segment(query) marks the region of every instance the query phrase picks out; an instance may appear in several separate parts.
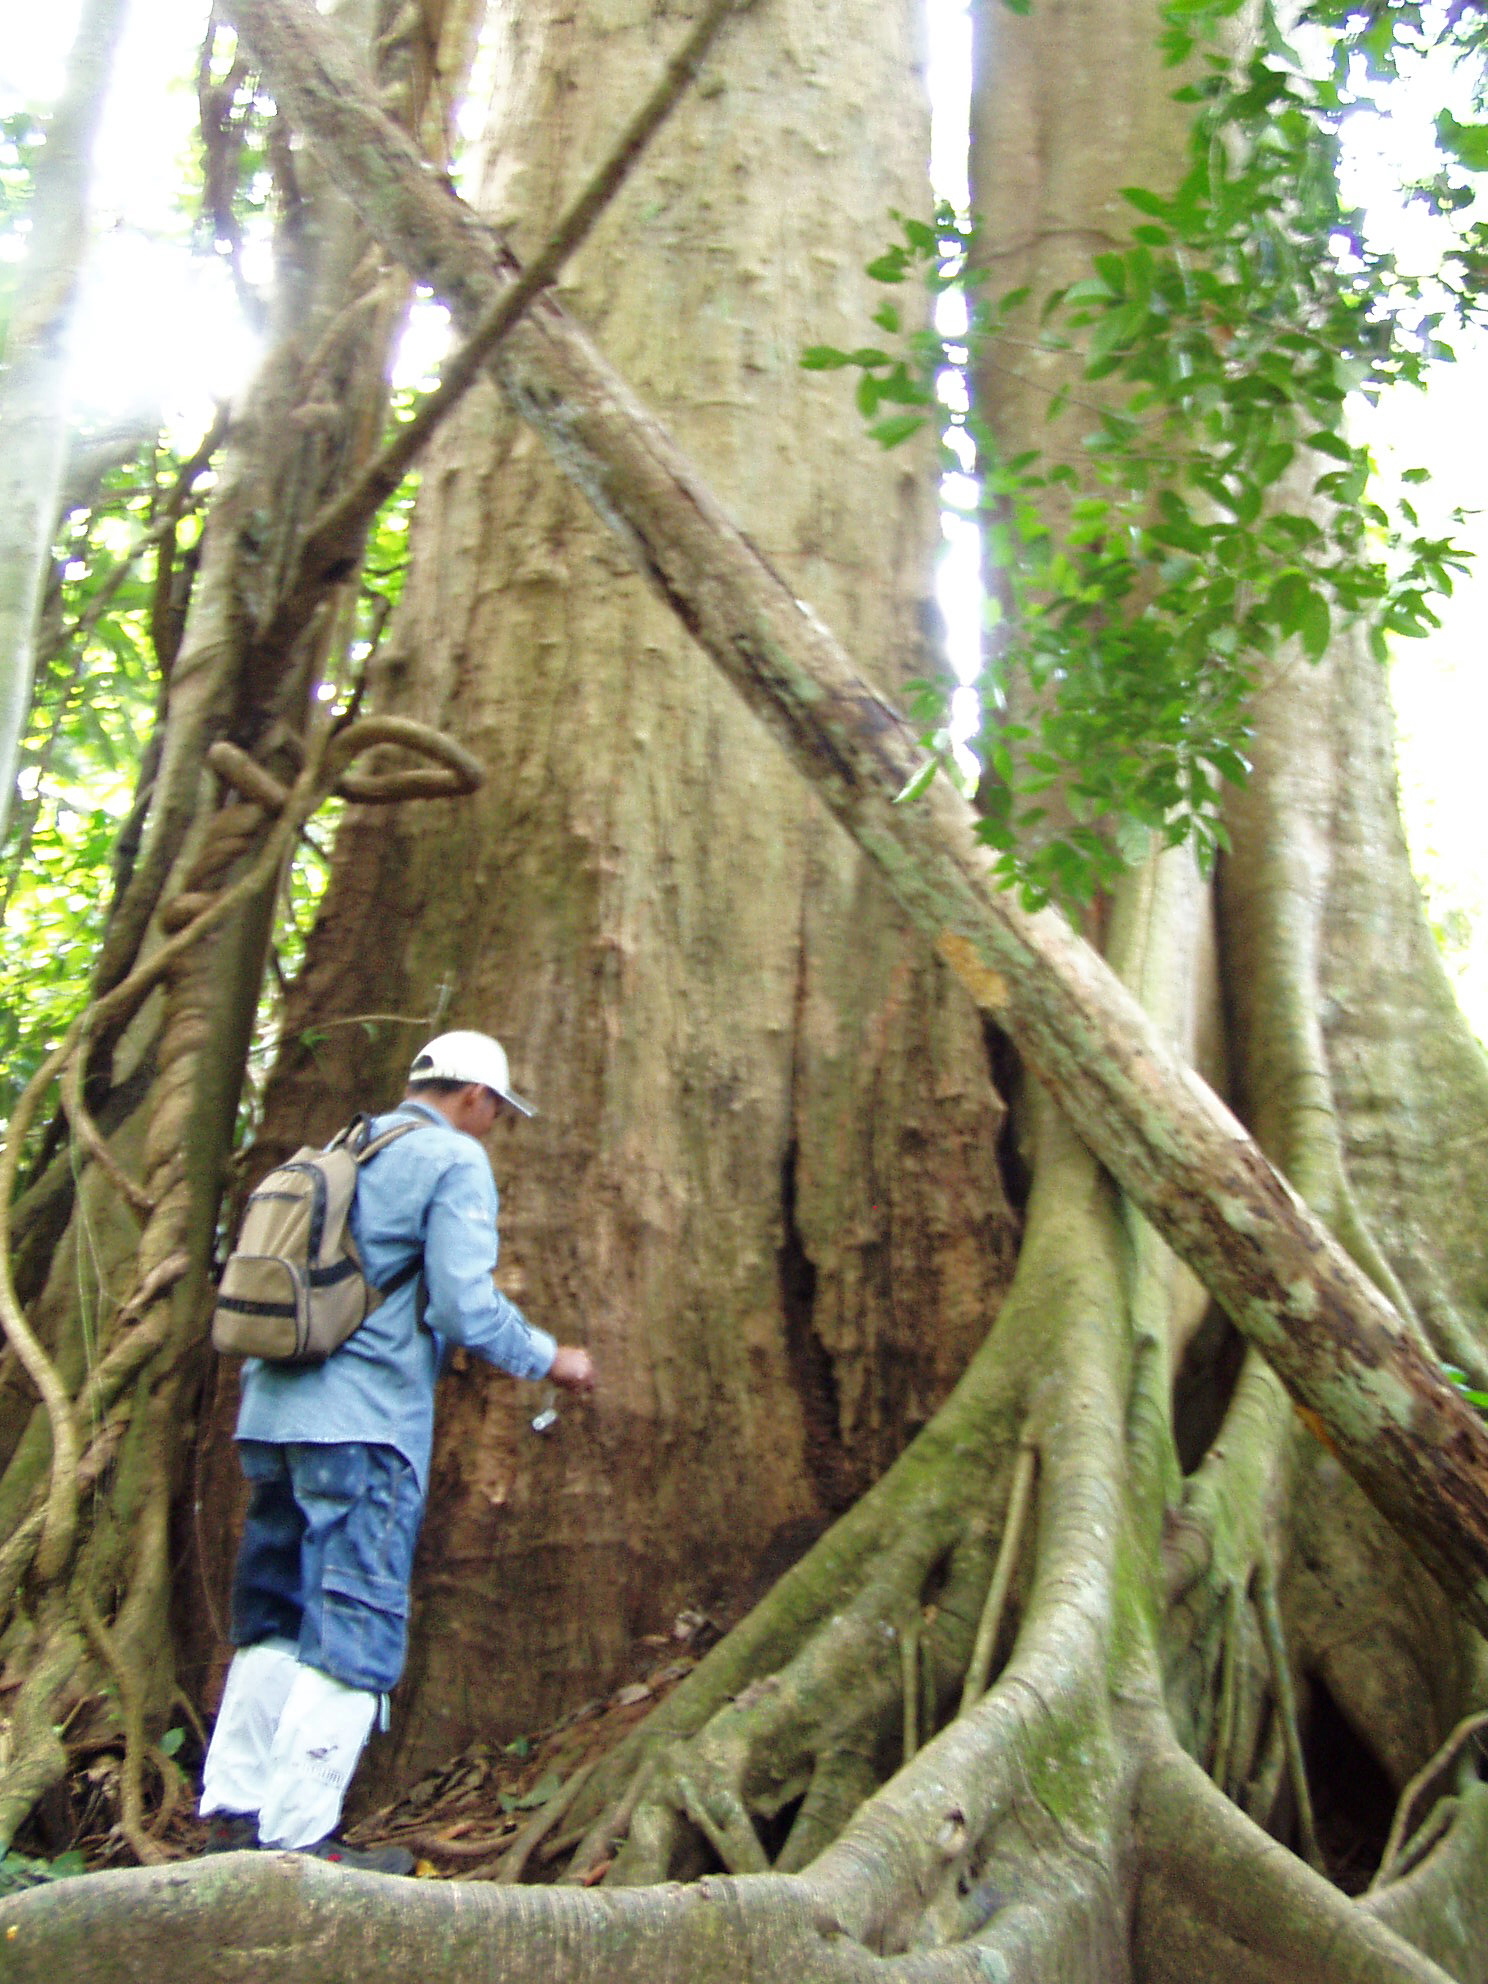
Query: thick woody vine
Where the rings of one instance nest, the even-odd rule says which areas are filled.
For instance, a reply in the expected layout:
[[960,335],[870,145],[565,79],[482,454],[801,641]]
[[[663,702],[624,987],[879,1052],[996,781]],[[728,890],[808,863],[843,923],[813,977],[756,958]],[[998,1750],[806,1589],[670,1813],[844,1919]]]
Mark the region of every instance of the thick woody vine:
[[[234,910],[278,887],[297,833],[331,795],[366,805],[469,794],[481,783],[480,765],[454,741],[408,719],[374,717],[324,725],[310,734],[300,771],[287,789],[230,742],[214,744],[208,762],[236,798],[216,811],[208,840],[182,889],[162,907],[162,927],[171,933],[145,964],[82,1014],[18,1099],[0,1168],[0,1322],[45,1406],[51,1433],[51,1461],[37,1513],[22,1523],[7,1549],[0,1598],[9,1610],[18,1600],[34,1608],[38,1631],[60,1646],[85,1633],[112,1672],[131,1741],[125,1776],[125,1832],[142,1860],[155,1856],[139,1818],[140,1732],[130,1710],[130,1680],[77,1570],[80,1495],[104,1471],[132,1411],[126,1392],[143,1367],[167,1348],[178,1323],[172,1292],[189,1270],[186,1180],[173,1168],[146,1183],[129,1175],[114,1157],[81,1098],[81,1074],[95,1029],[108,1022],[126,1022],[156,988],[178,985],[194,951]],[[9,1212],[17,1160],[35,1115],[55,1081],[75,1137],[140,1221],[139,1278],[102,1333],[84,1386],[74,1394],[25,1319],[10,1272]],[[358,769],[356,761],[375,747],[392,745],[427,761],[419,767]],[[234,880],[212,886],[224,868],[241,867]],[[10,1768],[25,1767],[13,1741]],[[22,1729],[45,1748],[41,1731]]]

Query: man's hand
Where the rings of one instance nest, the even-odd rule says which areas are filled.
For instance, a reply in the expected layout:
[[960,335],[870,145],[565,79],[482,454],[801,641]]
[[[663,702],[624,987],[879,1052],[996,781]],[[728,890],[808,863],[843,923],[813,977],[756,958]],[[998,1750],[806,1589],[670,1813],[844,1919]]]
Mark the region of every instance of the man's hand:
[[595,1374],[592,1360],[587,1350],[577,1346],[559,1345],[548,1375],[550,1382],[569,1392],[584,1394],[591,1392],[595,1385]]

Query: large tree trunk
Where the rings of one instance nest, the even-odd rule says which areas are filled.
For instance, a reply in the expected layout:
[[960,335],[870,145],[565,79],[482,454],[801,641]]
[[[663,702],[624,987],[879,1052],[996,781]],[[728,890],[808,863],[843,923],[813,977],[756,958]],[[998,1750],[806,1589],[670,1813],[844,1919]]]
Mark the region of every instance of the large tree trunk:
[[[502,1192],[503,1282],[536,1320],[594,1350],[601,1397],[534,1439],[529,1396],[481,1365],[445,1386],[409,1679],[375,1784],[396,1781],[479,1735],[515,1736],[613,1683],[640,1633],[664,1630],[684,1604],[724,1601],[786,1565],[878,1475],[941,1401],[995,1314],[1017,1247],[997,1160],[1003,1116],[978,1015],[845,838],[519,421],[484,387],[427,466],[410,579],[375,687],[377,708],[413,714],[461,738],[490,768],[475,802],[352,817],[338,839],[335,877],[293,1010],[261,1140],[261,1161],[397,1092],[415,1047],[440,1024],[484,1025],[501,1034],[541,1115],[492,1148]],[[927,118],[914,10],[863,0],[775,7],[767,33],[731,41],[585,254],[564,298],[711,468],[752,538],[853,640],[887,690],[925,672],[934,493],[926,455],[864,458],[857,413],[797,360],[824,325],[849,338],[868,307],[861,215],[926,207]],[[482,200],[530,252],[595,163],[673,25],[668,7],[617,18],[529,5],[500,23]],[[367,1044],[356,1013],[404,1014]],[[226,1454],[224,1397],[208,1448]]]
[[[455,1900],[270,1858],[167,1876],[101,1877],[6,1910],[15,1975],[27,1980],[64,1959],[84,1978],[154,1975],[163,1933],[219,1979],[404,1974],[673,1979],[960,1980],[1233,1979],[1263,1984],[1472,1980],[1488,1975],[1476,1880],[1488,1803],[1474,1782],[1444,1812],[1446,1841],[1359,1903],[1277,1844],[1298,1839],[1293,1736],[1322,1819],[1322,1856],[1352,1892],[1362,1884],[1396,1790],[1483,1690],[1477,1648],[1288,1405],[1262,1365],[1250,1365],[1188,1480],[1174,1425],[1172,1370],[1202,1308],[1191,1281],[1112,1189],[1047,1101],[1029,1105],[1036,1175],[1016,1278],[993,1332],[943,1411],[886,1476],[651,1720],[600,1792],[602,1801],[653,1758],[607,1891],[467,1889]],[[1203,889],[1179,855],[1134,880],[1115,903],[1108,952],[1171,1037],[1191,1050],[1213,1009]],[[1037,1451],[1036,1530],[1013,1544],[1015,1605],[995,1636],[992,1688],[955,1711],[1021,1444]],[[904,1645],[927,1674],[940,1733],[898,1774]],[[1332,704],[1378,725],[1382,677],[1344,666],[1316,677]],[[1232,867],[1231,892],[1264,894],[1243,842]],[[720,1862],[736,1871],[680,1888],[649,1885]],[[1260,971],[1277,946],[1256,935],[1243,954]],[[1283,811],[1259,846],[1268,853],[1292,831]]]

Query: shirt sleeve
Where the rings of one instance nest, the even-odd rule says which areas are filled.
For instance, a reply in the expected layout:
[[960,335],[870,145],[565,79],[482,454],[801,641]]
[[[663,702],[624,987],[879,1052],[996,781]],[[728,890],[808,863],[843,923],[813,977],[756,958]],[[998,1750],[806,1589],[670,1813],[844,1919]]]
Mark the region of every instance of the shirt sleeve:
[[439,1180],[429,1204],[424,1249],[424,1269],[428,1301],[425,1320],[430,1329],[522,1379],[545,1378],[556,1356],[556,1339],[529,1324],[518,1308],[494,1286],[492,1276],[498,1253],[496,1190],[483,1156],[478,1164],[452,1164]]

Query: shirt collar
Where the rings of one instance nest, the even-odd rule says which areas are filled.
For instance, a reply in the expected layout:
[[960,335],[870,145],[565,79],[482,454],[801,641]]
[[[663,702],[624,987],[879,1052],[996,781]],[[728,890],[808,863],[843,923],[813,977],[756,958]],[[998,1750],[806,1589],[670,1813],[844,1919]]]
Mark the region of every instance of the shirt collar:
[[447,1118],[438,1110],[431,1105],[416,1098],[406,1098],[390,1113],[397,1115],[416,1113],[421,1117],[438,1125],[451,1128]]

